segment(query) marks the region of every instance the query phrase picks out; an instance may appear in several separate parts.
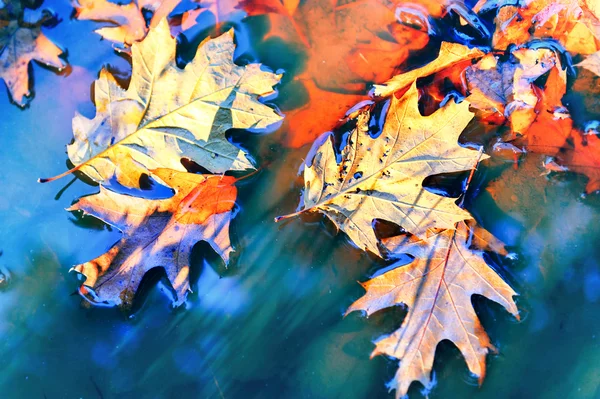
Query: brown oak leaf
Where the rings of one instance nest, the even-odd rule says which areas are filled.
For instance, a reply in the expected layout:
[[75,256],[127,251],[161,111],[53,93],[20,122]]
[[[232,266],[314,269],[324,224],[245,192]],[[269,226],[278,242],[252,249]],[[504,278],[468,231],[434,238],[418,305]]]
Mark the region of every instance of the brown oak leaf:
[[51,13],[42,7],[35,9],[28,7],[35,7],[35,1],[6,0],[0,3],[0,78],[4,80],[14,102],[21,107],[26,106],[31,99],[29,76],[28,70],[30,62],[34,60],[59,70],[67,66],[67,62],[60,58],[63,51],[42,33],[41,29],[44,22],[52,17]]
[[135,294],[146,272],[156,267],[163,267],[174,292],[174,304],[179,305],[183,303],[189,290],[190,255],[193,247],[198,241],[207,241],[227,265],[232,250],[229,235],[229,226],[237,194],[234,177],[224,176],[200,175],[166,169],[156,169],[151,174],[176,191],[174,196],[168,199],[152,200],[116,193],[101,186],[98,194],[81,198],[68,210],[81,211],[95,217],[119,229],[123,234],[123,238],[104,254],[93,260],[73,267],[86,277],[81,293],[93,303],[115,305],[127,308],[131,306]]

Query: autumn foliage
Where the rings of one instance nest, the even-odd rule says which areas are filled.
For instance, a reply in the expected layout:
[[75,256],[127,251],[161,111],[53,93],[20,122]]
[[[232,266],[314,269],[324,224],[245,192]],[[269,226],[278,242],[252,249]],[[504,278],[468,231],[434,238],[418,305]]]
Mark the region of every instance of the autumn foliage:
[[[377,341],[373,355],[386,355],[397,360],[398,369],[390,385],[399,397],[406,395],[414,381],[430,387],[436,347],[447,339],[457,346],[471,372],[483,383],[487,354],[494,348],[472,305],[473,294],[492,299],[518,320],[517,293],[504,278],[502,266],[492,267],[483,253],[495,253],[500,260],[508,254],[503,244],[475,220],[465,199],[477,192],[469,188],[475,174],[491,159],[502,160],[495,148],[510,148],[516,169],[524,155],[549,174],[572,172],[586,176],[588,194],[600,190],[600,123],[576,109],[568,99],[576,87],[585,107],[596,107],[600,75],[600,3],[594,0],[542,0],[520,1],[482,0],[470,7],[471,2],[420,0],[260,0],[218,1],[136,0],[122,5],[108,0],[78,0],[74,5],[74,19],[97,22],[96,32],[131,62],[131,79],[123,84],[106,67],[99,71],[94,86],[95,115],[91,118],[77,114],[73,116],[73,141],[66,146],[72,168],[40,182],[52,181],[73,173],[99,185],[99,193],[80,198],[68,211],[80,211],[120,230],[122,238],[101,256],[74,267],[84,280],[78,292],[90,303],[130,309],[145,275],[153,268],[164,268],[175,307],[183,304],[190,290],[191,248],[205,240],[227,265],[233,251],[228,230],[235,214],[238,176],[270,165],[240,144],[252,133],[276,133],[261,139],[282,148],[282,156],[299,151],[304,157],[300,168],[303,181],[298,209],[275,219],[279,221],[309,215],[322,215],[359,250],[389,265],[385,270],[362,284],[366,292],[347,309],[371,314],[400,304],[408,312],[395,331]],[[0,3],[0,73],[14,102],[22,108],[30,98],[29,63],[34,59],[55,69],[66,67],[59,48],[41,32],[51,14],[34,2],[11,0]],[[294,73],[272,71],[268,65],[236,59],[236,36],[241,24],[261,21],[267,28],[259,38],[264,48],[276,41],[298,52],[303,61]],[[270,102],[277,90],[301,86],[306,98],[283,112]],[[453,193],[429,185],[430,179],[449,174],[462,176]],[[209,13],[214,25],[194,46],[190,31]],[[152,198],[148,191],[159,186],[171,194],[165,198]],[[179,57],[184,46],[193,46],[188,63]],[[228,24],[230,16],[244,14],[244,22]],[[391,225],[393,234],[382,234],[380,223]],[[242,138],[231,140],[233,130]]]

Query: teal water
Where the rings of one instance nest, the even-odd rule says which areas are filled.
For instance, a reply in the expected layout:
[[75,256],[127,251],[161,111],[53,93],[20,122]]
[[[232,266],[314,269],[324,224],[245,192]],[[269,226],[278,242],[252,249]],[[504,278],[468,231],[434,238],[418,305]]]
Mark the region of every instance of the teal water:
[[[382,312],[367,319],[356,313],[343,318],[343,311],[364,292],[358,283],[388,265],[354,248],[318,217],[273,224],[273,217],[294,211],[300,194],[296,173],[309,149],[287,150],[278,145],[279,134],[260,136],[236,136],[252,152],[262,169],[255,177],[239,182],[239,211],[231,228],[238,257],[228,270],[200,244],[193,253],[198,279],[186,309],[173,310],[158,285],[149,289],[145,302],[131,319],[115,309],[84,307],[74,293],[77,283],[68,268],[104,253],[120,236],[100,223],[64,211],[77,197],[96,192],[97,188],[78,180],[65,188],[70,178],[50,184],[36,184],[37,177],[54,175],[66,169],[65,145],[72,139],[71,120],[76,110],[90,117],[95,113],[89,90],[103,64],[127,73],[129,63],[114,52],[110,44],[93,33],[95,23],[70,20],[71,7],[66,0],[49,3],[64,20],[45,34],[68,50],[71,71],[60,75],[34,64],[35,98],[27,110],[17,109],[3,92],[0,96],[0,225],[0,268],[11,275],[9,285],[0,292],[0,398],[389,398],[385,384],[395,373],[395,362],[381,357],[369,360],[373,339],[395,330],[404,316],[400,308]],[[577,176],[547,178],[539,174],[540,159],[533,156],[517,171],[500,158],[480,167],[468,207],[484,227],[506,242],[517,255],[517,260],[495,259],[498,269],[521,295],[518,300],[523,321],[517,322],[500,307],[482,298],[473,298],[485,328],[500,352],[488,357],[488,374],[481,389],[469,374],[459,352],[448,343],[439,346],[435,369],[437,383],[429,398],[600,398],[600,346],[598,342],[600,303],[600,203],[594,195],[582,198],[585,180]],[[250,33],[239,56],[257,58],[275,69],[294,63],[289,59],[279,59],[267,50],[253,51]],[[486,189],[492,182],[504,188],[495,201]],[[251,21],[239,27],[242,34],[256,29]],[[418,387],[413,386],[411,397],[421,397]]]

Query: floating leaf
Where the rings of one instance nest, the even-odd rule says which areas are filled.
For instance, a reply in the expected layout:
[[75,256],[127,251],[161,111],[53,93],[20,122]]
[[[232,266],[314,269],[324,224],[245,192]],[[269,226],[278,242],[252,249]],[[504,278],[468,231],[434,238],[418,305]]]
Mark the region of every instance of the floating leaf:
[[424,189],[422,183],[427,176],[469,170],[474,166],[479,158],[478,152],[459,146],[457,141],[460,134],[473,117],[466,100],[459,104],[451,101],[430,116],[424,118],[418,111],[418,93],[415,83],[400,99],[392,96],[382,133],[376,138],[370,136],[368,126],[370,115],[369,110],[360,112],[356,119],[356,124],[342,150],[338,161],[331,137],[316,148],[314,155],[304,167],[305,188],[300,212],[324,212],[359,248],[380,254],[372,222],[379,219],[396,223],[412,234],[423,238],[430,228],[452,228],[456,222],[470,218],[469,214],[457,206],[454,199],[436,195]]
[[[226,131],[233,128],[262,130],[274,127],[282,118],[276,111],[258,101],[258,97],[272,93],[281,76],[265,70],[258,64],[249,64],[243,67],[233,64],[234,46],[232,30],[220,37],[202,42],[193,60],[180,70],[175,61],[176,41],[170,36],[168,24],[164,21],[149,33],[145,40],[132,46],[133,69],[131,82],[127,90],[123,90],[108,71],[103,70],[95,85],[96,115],[92,120],[77,114],[73,120],[74,143],[68,146],[69,159],[77,166],[69,172],[80,170],[95,181],[106,183],[114,177],[124,186],[139,188],[139,179],[144,170],[162,167],[185,171],[180,161],[185,156],[213,173],[254,168],[246,152],[236,147],[226,139]],[[124,163],[124,158],[134,161]]]
[[200,241],[207,241],[227,264],[232,249],[229,237],[229,226],[237,194],[234,177],[200,175],[165,169],[153,170],[153,175],[175,190],[174,197],[162,200],[152,200],[115,193],[100,186],[100,193],[82,198],[68,210],[72,211],[79,210],[100,219],[122,231],[124,237],[106,253],[91,261],[75,266],[74,269],[86,277],[82,291],[93,303],[130,307],[135,294],[146,272],[155,267],[163,267],[175,293],[174,305],[183,303],[189,290],[190,257],[193,246]]
[[502,305],[505,309],[518,318],[518,311],[512,297],[517,294],[496,272],[485,263],[481,250],[487,250],[498,245],[495,241],[488,243],[489,233],[481,235],[474,241],[480,248],[472,248],[473,231],[462,221],[456,228],[433,233],[421,240],[411,240],[403,235],[384,240],[385,247],[394,255],[409,254],[415,259],[408,264],[386,272],[364,283],[365,295],[350,306],[346,313],[361,310],[369,315],[386,308],[402,305],[407,307],[408,312],[400,328],[392,334],[377,341],[373,356],[383,354],[400,360],[398,370],[390,386],[396,389],[397,398],[406,395],[412,382],[419,381],[427,388],[431,383],[431,374],[436,348],[442,340],[451,340],[463,354],[470,371],[482,381],[485,375],[485,359],[488,352],[494,348],[483,328],[472,305],[472,295],[481,295]]
[[468,100],[474,108],[483,111],[483,115],[498,113],[501,121],[504,117],[509,120],[512,132],[517,133],[525,133],[536,117],[535,109],[538,99],[533,82],[553,68],[557,68],[563,81],[563,88],[566,84],[566,73],[562,71],[560,63],[554,52],[548,49],[534,49],[520,48],[511,53],[516,61],[499,61],[496,55],[488,54],[476,64],[466,70],[469,94]]
[[21,107],[26,106],[31,99],[29,76],[28,70],[30,62],[34,60],[51,67],[60,69],[66,67],[66,62],[59,57],[63,51],[45,36],[41,30],[43,23],[52,17],[48,11],[42,8],[35,10],[26,7],[35,7],[35,1],[5,0],[0,3],[0,78],[5,81],[14,102]]

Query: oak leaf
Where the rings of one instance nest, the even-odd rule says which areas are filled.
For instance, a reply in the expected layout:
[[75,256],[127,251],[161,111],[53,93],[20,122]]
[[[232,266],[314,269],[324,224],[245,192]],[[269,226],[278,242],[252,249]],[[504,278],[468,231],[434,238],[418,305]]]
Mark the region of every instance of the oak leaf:
[[600,76],[600,51],[597,52],[590,55],[585,59],[581,62],[576,65],[576,66],[585,68],[590,71],[599,76]]
[[390,335],[378,340],[372,356],[384,354],[400,360],[398,371],[389,386],[396,389],[396,397],[404,397],[413,381],[419,381],[426,387],[430,386],[433,363],[437,345],[444,340],[451,340],[463,355],[470,371],[482,381],[485,375],[485,359],[488,352],[494,348],[475,312],[471,300],[473,295],[481,295],[501,305],[518,319],[518,310],[513,300],[516,293],[484,260],[482,251],[502,247],[486,232],[476,237],[472,228],[462,221],[453,229],[431,232],[423,240],[408,239],[405,235],[383,240],[385,246],[393,255],[407,254],[414,258],[410,263],[393,269],[375,277],[363,284],[366,294],[349,307],[347,313],[359,310],[364,311],[369,315],[383,309],[400,305],[405,306],[408,312],[400,328]]
[[374,95],[378,97],[387,97],[396,91],[401,90],[407,87],[414,81],[419,78],[431,75],[435,73],[451,67],[456,64],[472,59],[483,57],[484,53],[480,50],[475,48],[469,48],[466,46],[456,43],[442,42],[442,44],[437,58],[424,66],[396,76],[391,79],[382,85],[375,85]]
[[566,84],[566,73],[562,69],[559,61],[553,51],[548,49],[537,49],[519,48],[511,53],[515,60],[501,61],[493,54],[488,54],[476,64],[468,68],[466,72],[467,85],[469,92],[468,100],[473,107],[481,111],[483,119],[494,114],[498,114],[497,121],[507,118],[513,133],[525,133],[536,117],[535,107],[538,102],[538,98],[533,82],[553,68],[559,71],[564,85]]
[[600,140],[596,133],[587,134],[574,126],[574,123],[567,109],[561,101],[566,91],[566,84],[562,69],[555,67],[550,70],[543,89],[537,89],[536,94],[539,98],[535,111],[535,118],[532,124],[523,134],[516,137],[512,140],[512,144],[523,147],[527,152],[549,156],[544,163],[545,168],[550,172],[561,172],[570,171],[583,174],[589,178],[585,191],[589,193],[600,190]]
[[493,36],[493,48],[500,50],[506,50],[510,44],[522,45],[536,38],[557,40],[570,52],[582,54],[590,54],[600,50],[600,8],[595,0],[532,0],[519,5],[512,1],[491,1],[491,9],[495,6],[499,7],[495,20],[496,30]]
[[[399,8],[408,8],[400,1],[358,0],[335,2],[328,0],[287,1],[271,0],[241,0],[240,6],[251,16],[266,15],[270,21],[271,29],[264,39],[279,38],[299,48],[306,59],[304,69],[299,71],[301,76],[297,78],[311,95],[309,103],[286,119],[287,134],[286,145],[299,147],[313,141],[321,134],[334,126],[357,101],[358,97],[365,94],[372,82],[385,81],[396,73],[412,51],[424,48],[429,42],[427,27],[427,10],[413,9],[414,15],[423,15],[423,20],[414,19],[411,26],[420,25],[418,30],[398,22]],[[312,104],[320,91],[326,98],[317,106]],[[433,12],[439,8],[432,5]],[[432,2],[420,1],[426,5]],[[310,110],[311,117],[305,117]]]
[[328,216],[340,230],[344,231],[359,248],[381,255],[373,226],[374,220],[379,219],[395,223],[416,236],[424,237],[430,228],[452,228],[456,222],[470,218],[469,214],[457,206],[454,199],[436,195],[424,189],[422,183],[427,176],[469,170],[477,163],[479,156],[478,152],[459,146],[457,138],[473,117],[466,100],[459,104],[451,101],[430,116],[424,117],[418,111],[418,91],[414,83],[400,99],[393,95],[381,134],[375,138],[369,134],[369,109],[360,112],[356,118],[356,126],[350,134],[338,158],[331,135],[314,149],[314,154],[305,165],[304,172],[305,188],[299,212],[321,212]]
[[541,111],[536,120],[532,125],[525,136],[516,143],[522,145],[531,153],[543,154],[552,157],[545,165],[549,171],[570,171],[583,174],[589,178],[585,190],[588,194],[600,190],[600,138],[595,134],[586,134],[573,126],[573,122],[566,110],[562,109],[553,112],[546,110]]
[[28,69],[30,62],[34,60],[51,67],[59,69],[66,67],[66,62],[59,56],[64,52],[42,33],[41,28],[44,22],[53,17],[51,13],[42,7],[35,9],[36,1],[6,0],[0,3],[0,78],[5,81],[13,101],[20,107],[26,106],[30,100],[30,86]]
[[[107,0],[76,0],[75,4],[76,18],[80,20],[90,20],[100,22],[106,22],[111,25],[97,29],[96,33],[108,40],[124,46],[130,46],[135,42],[143,40],[146,36],[150,28],[156,27],[160,21],[168,16],[182,0],[133,0],[126,4],[120,4]],[[148,12],[152,13],[152,17],[147,25],[144,14]]]
[[146,39],[132,46],[132,78],[128,90],[123,90],[108,71],[103,70],[95,84],[96,117],[90,119],[78,114],[73,120],[74,142],[68,146],[68,156],[76,167],[67,173],[79,170],[98,182],[108,183],[114,176],[121,185],[139,189],[139,179],[144,170],[162,167],[183,171],[181,157],[188,158],[213,173],[222,173],[229,170],[245,170],[253,166],[246,152],[238,148],[226,139],[226,131],[233,128],[262,130],[274,127],[282,118],[275,110],[258,101],[259,96],[271,94],[281,76],[264,70],[259,63],[239,67],[233,63],[234,45],[232,30],[215,39],[203,41],[194,58],[183,70],[175,62],[176,41],[170,36],[168,24],[164,21],[151,31]]
[[156,267],[163,267],[175,293],[174,305],[184,303],[189,287],[190,255],[193,246],[200,241],[207,241],[227,265],[232,250],[229,237],[229,226],[237,194],[234,177],[224,176],[200,175],[166,169],[152,170],[153,175],[175,191],[174,196],[167,199],[153,200],[119,194],[100,186],[100,193],[79,199],[69,210],[80,211],[93,216],[119,229],[124,237],[108,251],[94,260],[76,266],[72,268],[87,277],[81,291],[92,303],[129,307],[145,273]]

